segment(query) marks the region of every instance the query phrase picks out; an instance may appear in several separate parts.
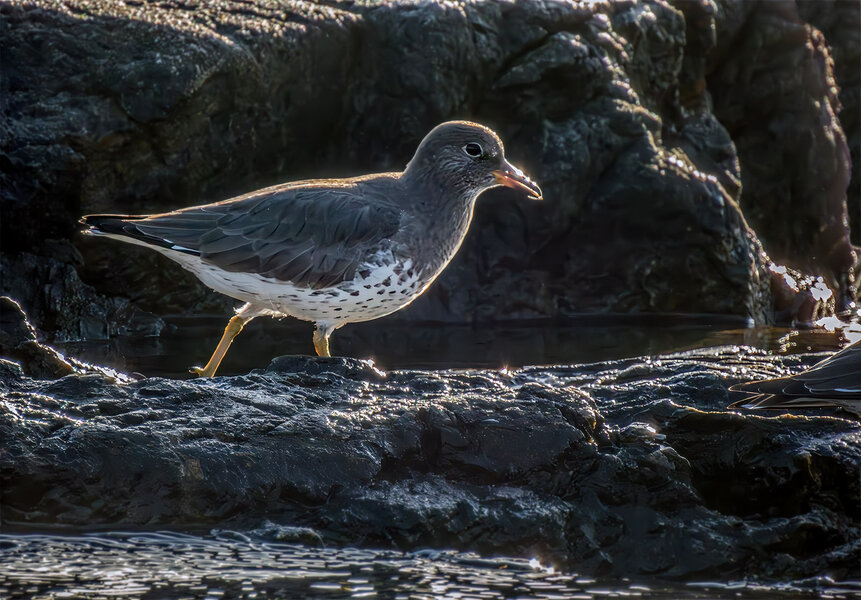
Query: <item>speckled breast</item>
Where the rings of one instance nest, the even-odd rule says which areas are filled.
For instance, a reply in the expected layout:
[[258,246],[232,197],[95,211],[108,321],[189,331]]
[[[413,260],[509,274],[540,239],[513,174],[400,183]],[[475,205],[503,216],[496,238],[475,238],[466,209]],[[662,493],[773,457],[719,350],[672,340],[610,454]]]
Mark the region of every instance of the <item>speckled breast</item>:
[[271,301],[280,308],[279,312],[302,319],[333,324],[367,321],[389,314],[402,308],[423,292],[429,283],[418,269],[413,268],[412,261],[408,259],[404,262],[394,262],[386,264],[370,265],[358,270],[354,279],[334,287],[316,290],[295,288],[291,285],[289,290],[285,290]]

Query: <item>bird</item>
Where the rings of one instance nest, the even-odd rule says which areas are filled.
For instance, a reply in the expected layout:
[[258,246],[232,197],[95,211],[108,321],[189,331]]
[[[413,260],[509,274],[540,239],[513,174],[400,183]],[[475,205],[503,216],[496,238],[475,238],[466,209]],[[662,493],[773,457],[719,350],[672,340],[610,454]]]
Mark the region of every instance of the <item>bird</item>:
[[747,397],[729,405],[729,409],[816,409],[837,407],[861,417],[861,339],[804,371],[793,376],[742,383],[730,387],[730,391],[746,393]]
[[81,218],[85,234],[111,238],[151,248],[183,266],[209,288],[245,303],[232,316],[207,365],[189,370],[200,377],[213,377],[233,340],[249,321],[259,316],[291,317],[315,323],[313,342],[317,356],[330,357],[329,337],[344,324],[373,320],[402,309],[426,291],[457,253],[469,229],[477,197],[485,190],[503,185],[524,192],[530,199],[544,199],[539,186],[505,158],[503,143],[495,132],[479,123],[453,120],[437,125],[424,137],[403,172],[379,173],[349,178],[296,181],[269,187],[219,202],[150,215],[91,214]]

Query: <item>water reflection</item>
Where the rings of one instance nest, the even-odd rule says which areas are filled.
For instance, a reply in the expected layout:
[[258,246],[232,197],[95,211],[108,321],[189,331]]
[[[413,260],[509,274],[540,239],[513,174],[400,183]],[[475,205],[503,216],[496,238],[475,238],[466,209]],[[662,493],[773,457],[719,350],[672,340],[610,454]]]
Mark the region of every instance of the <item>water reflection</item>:
[[[592,315],[562,325],[532,324],[499,324],[491,326],[435,325],[377,321],[346,326],[333,337],[334,355],[371,358],[383,369],[426,368],[498,368],[531,365],[586,363],[722,345],[746,345],[780,353],[790,353],[837,350],[846,343],[850,325],[801,331],[777,327],[748,327],[739,320],[667,315],[600,316]],[[137,371],[149,376],[187,377],[188,366],[205,363],[219,339],[225,320],[220,318],[187,318],[170,320],[170,330],[159,338],[119,338],[106,342],[62,344],[58,347],[68,355],[127,372]],[[264,367],[277,355],[312,353],[312,325],[292,320],[257,319],[249,324],[234,343],[218,374],[223,375],[246,373],[253,369]]]
[[537,562],[507,558],[483,558],[473,554],[433,551],[409,553],[352,549],[329,549],[251,540],[242,534],[229,532],[203,537],[173,533],[117,533],[77,536],[0,534],[0,598],[77,598],[93,600],[111,598],[296,598],[381,598],[404,599],[456,598],[466,600],[514,598],[557,599],[632,598],[727,599],[731,598],[770,599],[811,597],[848,598],[861,592],[861,582],[835,582],[822,579],[793,584],[763,585],[748,582],[676,584],[672,586],[621,581],[609,583],[580,577],[575,573],[560,573]]

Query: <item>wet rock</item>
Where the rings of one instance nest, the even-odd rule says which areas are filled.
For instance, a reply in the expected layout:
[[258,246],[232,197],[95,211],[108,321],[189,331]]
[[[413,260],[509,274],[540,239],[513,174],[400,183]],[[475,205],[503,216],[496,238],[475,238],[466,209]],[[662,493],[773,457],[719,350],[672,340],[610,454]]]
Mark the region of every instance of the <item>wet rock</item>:
[[134,380],[132,377],[108,367],[102,367],[73,358],[64,356],[52,347],[40,341],[38,333],[19,304],[14,300],[6,296],[0,296],[0,361],[3,365],[4,372],[16,378],[21,374],[38,379],[58,379],[70,374],[85,375],[90,374],[100,376],[117,383],[124,383]]
[[[425,133],[443,119],[466,117],[485,122],[501,132],[512,158],[541,182],[547,201],[528,206],[510,190],[491,191],[478,204],[474,226],[458,257],[429,292],[396,318],[454,321],[557,317],[590,311],[723,313],[766,322],[774,318],[768,260],[737,206],[743,177],[733,140],[743,134],[734,113],[711,111],[711,95],[722,108],[727,97],[714,91],[742,54],[730,54],[732,30],[719,4],[657,1],[582,5],[533,3],[305,4],[166,2],[136,6],[94,0],[72,4],[5,4],[0,11],[10,38],[4,64],[9,99],[0,159],[4,253],[29,251],[37,238],[74,239],[84,258],[80,276],[101,294],[131,299],[134,306],[156,314],[228,310],[232,302],[205,290],[195,279],[157,254],[107,241],[73,238],[78,216],[87,212],[151,212],[216,200],[280,181],[402,168]],[[833,118],[816,127],[804,120],[813,144],[792,143],[824,158],[822,174],[809,182],[813,187],[833,175],[832,186],[813,211],[820,224],[841,218],[840,190],[839,127]],[[795,76],[786,80],[807,100],[819,89],[826,117],[835,111],[827,91]],[[787,178],[772,160],[768,172],[749,174],[766,187]],[[821,39],[805,65],[823,57]],[[797,159],[792,176],[810,172]],[[803,229],[808,247],[819,233]],[[840,279],[829,266],[828,285]],[[717,120],[727,115],[729,131]],[[726,69],[712,66],[717,55]]]
[[71,375],[53,382],[33,380],[13,369],[0,368],[0,476],[3,526],[140,527],[155,528],[205,526],[242,530],[274,539],[314,539],[314,543],[407,549],[446,548],[531,557],[591,574],[618,577],[798,579],[828,573],[836,579],[856,579],[861,497],[857,475],[861,425],[837,413],[769,416],[727,411],[728,387],[737,381],[801,370],[819,357],[774,358],[756,351],[725,347],[711,351],[574,366],[525,368],[517,371],[394,371],[383,374],[357,359],[281,357],[268,368],[244,376],[182,382],[155,378],[119,386],[99,376]]
[[284,356],[273,359],[265,371],[289,375],[294,373],[303,381],[307,381],[307,378],[319,375],[329,380],[334,374],[346,378],[363,379],[369,381],[379,381],[385,379],[386,374],[375,367],[372,360],[345,360],[339,357],[317,357],[298,355]]
[[[838,310],[845,310],[858,294],[855,269],[858,258],[853,251],[848,224],[847,195],[851,172],[850,150],[838,117],[841,107],[832,58],[824,34],[801,19],[795,2],[716,2],[713,21],[718,45],[710,55],[706,79],[715,114],[737,145],[743,185],[741,207],[773,260],[824,277],[829,287],[838,292]],[[858,53],[858,6],[841,10],[838,3],[820,3],[821,14],[847,13],[845,23],[854,33],[839,52],[852,56]],[[850,58],[846,68],[854,73],[846,82],[850,94],[857,89],[857,59]],[[846,124],[854,127],[849,134],[857,138],[857,99]],[[835,33],[834,42],[844,41]]]
[[35,330],[29,322],[26,315],[18,303],[3,295],[0,299],[0,356],[10,358],[19,363],[23,373],[31,377],[54,379],[74,372],[74,367],[52,348],[40,344],[36,338]]
[[100,340],[119,335],[156,336],[160,334],[165,325],[161,318],[137,308],[128,299],[119,297],[105,297],[80,280],[74,267],[65,260],[64,254],[80,257],[72,246],[67,243],[60,243],[50,247],[52,256],[43,256],[27,253],[12,255],[0,255],[0,270],[4,274],[0,283],[0,292],[14,298],[25,310],[40,332],[44,332],[49,341]]
[[771,274],[771,290],[774,301],[775,321],[803,327],[815,327],[815,323],[820,319],[834,314],[836,302],[835,296],[830,289],[824,282],[822,277],[815,277],[803,274],[793,269],[773,264],[769,267]]

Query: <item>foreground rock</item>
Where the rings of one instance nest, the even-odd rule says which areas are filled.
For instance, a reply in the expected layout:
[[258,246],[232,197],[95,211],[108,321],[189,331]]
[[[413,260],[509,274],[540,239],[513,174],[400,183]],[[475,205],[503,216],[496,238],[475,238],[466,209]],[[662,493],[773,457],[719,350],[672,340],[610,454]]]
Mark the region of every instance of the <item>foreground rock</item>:
[[[720,313],[766,322],[797,303],[772,292],[767,258],[739,209],[741,184],[765,191],[803,179],[804,190],[790,210],[775,208],[775,195],[747,194],[745,207],[762,207],[761,225],[768,241],[784,239],[802,253],[818,247],[816,268],[849,297],[852,278],[845,227],[846,145],[836,119],[831,76],[822,39],[794,21],[793,54],[784,53],[784,29],[770,39],[766,8],[731,10],[710,2],[548,3],[306,3],[168,1],[136,5],[110,0],[3,3],[0,14],[8,38],[3,67],[8,90],[0,148],[2,251],[10,259],[6,279],[26,288],[14,295],[49,336],[63,313],[42,295],[56,259],[108,296],[132,300],[137,308],[158,314],[208,310],[227,313],[231,302],[206,290],[179,267],[146,250],[76,237],[77,220],[83,212],[152,212],[217,200],[285,180],[401,169],[430,127],[455,116],[485,121],[501,133],[513,161],[536,176],[548,201],[525,208],[510,191],[493,191],[479,202],[474,227],[459,256],[432,289],[400,317],[465,322],[495,319],[557,317],[590,311]],[[780,129],[793,160],[781,163],[781,153],[759,152],[762,131],[738,126],[754,119],[764,129],[798,121],[777,110],[760,119],[749,114],[757,106],[742,104],[736,113],[734,67],[751,59],[735,42],[738,30],[770,42],[755,64],[774,60],[782,73],[796,73],[796,54],[804,54],[804,75],[785,79],[793,89],[779,97],[803,101],[802,142]],[[127,326],[108,301],[91,303],[109,332]],[[72,239],[85,258],[81,266],[55,249]],[[772,92],[765,75],[756,75],[750,85]],[[822,157],[817,170],[804,163],[808,155]],[[756,172],[753,166],[766,157],[768,170]],[[776,259],[791,258],[774,242]],[[732,141],[740,137],[742,167]]]
[[38,342],[35,331],[18,303],[3,295],[0,299],[0,356],[12,358],[20,367],[23,373],[31,377],[38,378],[55,379],[75,372],[74,366],[52,348],[43,345]]
[[20,370],[21,374],[37,379],[54,380],[70,374],[85,375],[98,375],[109,381],[121,383],[132,381],[132,377],[116,371],[112,368],[95,365],[70,357],[65,357],[54,348],[39,341],[36,331],[17,302],[6,296],[0,296],[0,360],[5,362],[11,359],[10,364],[14,371]]
[[192,381],[151,379],[120,386],[98,375],[72,375],[50,382],[28,379],[14,363],[0,362],[0,480],[3,527],[163,528],[200,526],[243,529],[280,539],[406,549],[444,548],[533,557],[599,576],[797,579],[826,573],[838,579],[858,579],[860,425],[837,415],[773,417],[727,412],[728,386],[740,380],[802,368],[814,359],[774,359],[752,351],[725,348],[710,352],[565,367],[502,371],[382,372],[353,359],[278,358],[266,369],[237,377]]

